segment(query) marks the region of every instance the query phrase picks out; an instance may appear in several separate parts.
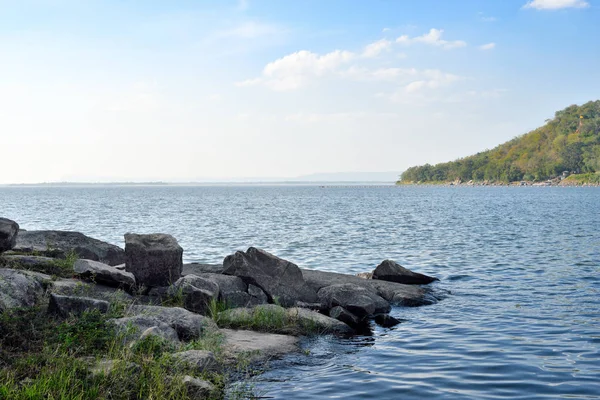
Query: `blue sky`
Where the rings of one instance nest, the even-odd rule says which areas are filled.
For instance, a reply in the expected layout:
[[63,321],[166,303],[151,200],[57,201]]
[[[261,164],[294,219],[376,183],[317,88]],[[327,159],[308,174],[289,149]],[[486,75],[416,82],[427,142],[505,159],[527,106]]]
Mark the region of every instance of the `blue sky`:
[[24,166],[0,175],[0,182],[159,180],[180,181],[242,177],[290,177],[318,172],[373,171],[401,171],[411,165],[451,160],[491,147],[540,125],[556,111],[570,105],[600,98],[600,45],[600,10],[598,0],[324,1],[150,1],[0,0],[0,128],[6,164]]

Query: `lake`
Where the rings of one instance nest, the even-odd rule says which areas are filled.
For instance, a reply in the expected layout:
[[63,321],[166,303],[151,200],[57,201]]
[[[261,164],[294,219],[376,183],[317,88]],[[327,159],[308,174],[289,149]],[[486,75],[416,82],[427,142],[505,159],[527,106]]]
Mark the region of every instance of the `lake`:
[[495,399],[600,398],[600,188],[525,187],[456,187],[286,186],[250,185],[246,186],[100,186],[78,187],[0,187],[0,215],[17,221],[25,229],[78,230],[90,236],[122,246],[124,232],[173,234],[184,249],[185,262],[217,263],[234,251],[256,246],[304,267],[352,274],[369,271],[385,259],[392,259],[415,271],[441,278],[431,286],[445,298],[434,305],[414,308],[393,308],[392,315],[405,321],[393,328],[373,327],[373,334],[350,339],[320,338],[303,340],[304,352],[273,361],[266,372],[252,379],[257,391],[272,399],[314,399],[333,398],[356,399]]

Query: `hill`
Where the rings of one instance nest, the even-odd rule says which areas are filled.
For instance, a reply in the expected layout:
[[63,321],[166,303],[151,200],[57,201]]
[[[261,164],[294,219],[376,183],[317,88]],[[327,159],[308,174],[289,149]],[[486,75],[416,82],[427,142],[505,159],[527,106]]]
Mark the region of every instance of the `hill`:
[[570,174],[585,174],[586,180],[595,182],[600,181],[600,100],[588,102],[580,106],[573,105],[555,113],[554,118],[547,120],[545,125],[528,133],[524,134],[494,148],[454,161],[432,165],[428,164],[412,167],[402,173],[400,183],[468,181],[511,182],[524,180],[529,181],[542,181],[560,176],[566,171]]

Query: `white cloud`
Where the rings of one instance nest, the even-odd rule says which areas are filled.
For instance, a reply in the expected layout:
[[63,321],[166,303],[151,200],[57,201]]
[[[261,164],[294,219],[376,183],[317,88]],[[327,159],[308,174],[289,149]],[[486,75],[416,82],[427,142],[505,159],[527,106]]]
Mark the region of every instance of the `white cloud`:
[[385,39],[381,39],[366,46],[362,54],[363,57],[368,58],[372,58],[377,57],[381,53],[385,51],[389,51],[391,47],[391,41]]
[[461,40],[449,41],[442,38],[444,30],[432,28],[428,33],[412,38],[407,35],[403,35],[397,38],[396,41],[398,43],[408,45],[416,43],[422,43],[435,46],[441,47],[445,49],[452,49],[457,48],[464,47],[468,44],[466,42]]
[[491,50],[495,48],[496,46],[497,45],[493,42],[479,46],[480,51],[481,50]]
[[281,91],[297,89],[305,85],[310,78],[322,76],[336,71],[340,65],[348,62],[357,56],[353,52],[337,50],[321,55],[306,50],[303,50],[287,55],[266,65],[263,70],[262,77],[244,81],[236,84],[239,86],[250,86],[262,83],[274,90]]
[[566,8],[586,8],[590,6],[588,2],[584,0],[532,0],[523,6],[525,8],[531,8],[539,10],[554,10]]
[[410,83],[404,88],[407,93],[412,93],[426,89],[436,89],[447,86],[461,79],[462,78],[458,76],[453,74],[443,72],[439,70],[426,70],[419,73],[426,79],[417,80]]

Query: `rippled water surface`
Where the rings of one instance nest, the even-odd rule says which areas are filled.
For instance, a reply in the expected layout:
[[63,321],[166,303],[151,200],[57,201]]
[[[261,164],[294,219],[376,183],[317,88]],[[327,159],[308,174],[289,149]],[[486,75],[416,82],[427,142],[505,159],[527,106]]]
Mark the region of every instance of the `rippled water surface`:
[[314,399],[329,398],[362,399],[462,398],[471,399],[600,398],[600,188],[418,188],[412,187],[227,186],[221,187],[0,187],[0,215],[17,220],[24,229],[73,229],[122,246],[124,232],[164,232],[173,234],[185,250],[185,260],[214,263],[236,250],[257,246],[309,268],[351,273],[372,270],[382,259],[391,258],[409,268],[441,278],[434,289],[452,293],[436,305],[416,308],[394,308],[392,314],[407,321],[391,329],[374,327],[373,335],[344,340],[321,338],[303,342],[308,354],[294,354],[271,364],[272,369],[256,378],[257,390],[274,399]]

